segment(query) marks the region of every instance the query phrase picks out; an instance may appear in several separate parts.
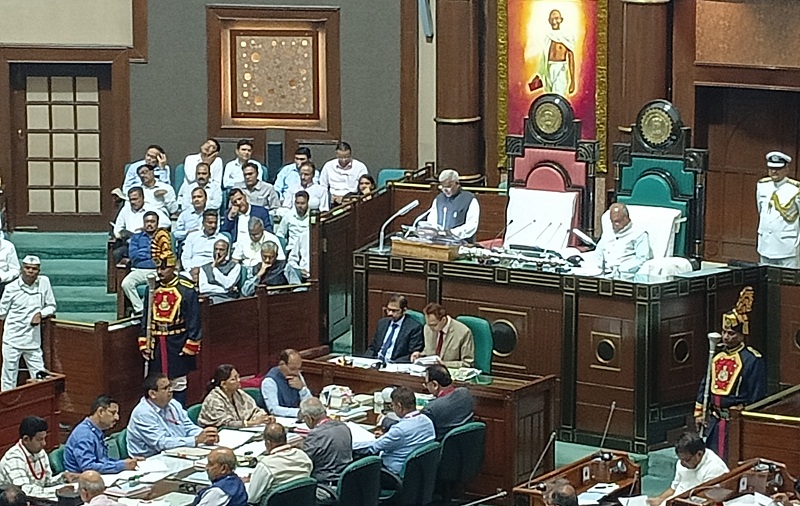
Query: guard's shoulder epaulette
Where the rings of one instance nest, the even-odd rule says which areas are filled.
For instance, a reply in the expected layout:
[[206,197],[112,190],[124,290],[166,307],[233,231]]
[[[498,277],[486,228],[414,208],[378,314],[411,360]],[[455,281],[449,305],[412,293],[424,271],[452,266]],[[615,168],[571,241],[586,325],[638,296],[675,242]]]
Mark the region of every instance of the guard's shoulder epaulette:
[[761,358],[762,356],[760,352],[754,348],[750,346],[747,346],[747,350],[748,350],[757,358]]
[[772,180],[772,178],[768,176],[762,178],[757,182],[762,183],[771,182]]
[[792,185],[796,187],[800,187],[800,181],[795,180],[790,178],[786,178],[787,182]]
[[195,285],[190,281],[184,278],[180,278],[179,280],[179,284],[187,288],[194,289]]

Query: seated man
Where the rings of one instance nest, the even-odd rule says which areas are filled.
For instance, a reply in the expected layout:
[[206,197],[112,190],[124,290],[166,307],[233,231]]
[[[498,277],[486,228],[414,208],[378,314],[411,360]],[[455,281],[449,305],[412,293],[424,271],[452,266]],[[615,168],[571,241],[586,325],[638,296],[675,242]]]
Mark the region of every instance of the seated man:
[[228,240],[226,236],[217,231],[218,217],[216,211],[212,210],[203,211],[202,229],[196,233],[189,234],[183,246],[181,257],[181,263],[184,273],[187,277],[192,278],[191,273],[192,269],[199,269],[199,267],[213,261],[214,257],[214,244],[219,240]]
[[279,245],[274,242],[266,242],[261,247],[261,262],[252,267],[248,268],[247,277],[242,287],[242,296],[249,297],[255,295],[258,286],[263,285],[268,287],[273,286],[281,286],[289,284],[289,282],[285,275],[286,267],[286,262],[278,259]]
[[466,423],[472,421],[474,414],[473,410],[474,400],[469,390],[465,387],[455,387],[452,383],[452,379],[447,368],[441,365],[437,364],[427,367],[424,385],[429,393],[437,397],[426,405],[420,413],[431,418],[435,428],[437,440],[441,440],[449,431]]
[[144,195],[144,201],[152,207],[159,210],[166,215],[171,215],[177,212],[178,208],[175,192],[172,186],[156,179],[153,167],[149,165],[143,165],[136,170],[142,181],[142,188]]
[[28,495],[40,497],[45,494],[44,488],[49,487],[76,480],[78,475],[67,472],[54,476],[45,450],[48,427],[46,420],[35,416],[26,416],[21,422],[19,428],[19,439],[18,443],[10,447],[0,460],[0,484],[20,487]]
[[231,260],[228,255],[229,251],[229,245],[226,239],[219,239],[214,244],[214,260],[200,267],[198,275],[198,286],[200,295],[209,297],[212,304],[237,298],[239,294],[238,287],[241,271],[241,265]]
[[441,193],[436,197],[429,210],[426,220],[429,223],[449,232],[453,235],[461,239],[474,242],[480,219],[480,207],[477,199],[473,193],[461,189],[458,172],[452,169],[445,169],[439,175]]
[[444,307],[435,303],[430,303],[423,310],[426,320],[426,325],[424,329],[424,348],[422,352],[414,352],[411,356],[412,363],[420,356],[428,356],[437,355],[445,366],[451,368],[472,367],[474,363],[474,340],[471,330],[464,324],[450,317]]
[[251,476],[248,492],[248,503],[253,504],[259,504],[263,497],[276,487],[296,479],[310,477],[313,465],[311,459],[301,450],[287,444],[286,432],[284,427],[277,423],[270,423],[265,429],[263,434],[268,454],[260,457]]
[[129,251],[131,270],[122,281],[121,287],[126,297],[130,300],[134,314],[143,312],[143,301],[137,290],[138,286],[147,284],[148,275],[156,273],[156,267],[152,258],[151,247],[152,239],[158,227],[159,217],[156,212],[147,211],[144,218],[144,229],[131,237]]
[[353,158],[351,146],[345,142],[340,142],[336,147],[336,158],[329,161],[324,164],[320,172],[319,182],[321,186],[327,189],[334,205],[338,205],[342,203],[343,197],[349,193],[358,191],[358,181],[361,176],[369,172],[365,164]]
[[353,448],[370,454],[380,454],[385,468],[394,473],[399,474],[408,456],[415,450],[425,444],[435,440],[435,430],[431,419],[426,416],[420,416],[420,412],[416,410],[416,400],[414,392],[410,388],[401,386],[394,389],[391,395],[392,409],[400,420],[391,426],[387,432],[375,440],[371,441],[354,443]]
[[647,499],[650,506],[658,506],[670,498],[697,487],[708,481],[727,473],[729,470],[724,461],[711,450],[706,448],[702,439],[696,433],[684,432],[675,444],[675,450],[679,460],[676,464],[675,477],[670,487],[659,496]]
[[237,142],[236,153],[236,157],[225,165],[222,183],[222,187],[225,189],[233,188],[236,184],[244,182],[243,169],[248,162],[252,163],[256,166],[258,179],[263,179],[264,169],[261,163],[256,160],[251,159],[253,150],[253,145],[251,140],[247,139],[242,139]]
[[201,162],[197,164],[196,173],[196,181],[192,183],[182,185],[179,192],[178,199],[178,204],[181,210],[192,209],[192,194],[195,189],[200,188],[205,190],[207,199],[207,209],[220,209],[222,205],[222,191],[220,187],[220,182],[212,180],[210,176],[210,169],[207,163]]
[[143,159],[130,164],[126,170],[124,180],[122,187],[122,194],[126,196],[132,187],[142,186],[142,181],[137,172],[138,168],[144,165],[148,165],[153,166],[155,175],[158,180],[167,184],[171,184],[171,178],[170,169],[164,149],[158,145],[150,145],[147,150]]
[[119,419],[119,405],[115,400],[105,395],[100,395],[93,401],[91,408],[91,414],[75,427],[67,440],[64,453],[64,463],[67,470],[71,472],[80,473],[84,471],[91,470],[104,474],[112,474],[135,469],[137,461],[132,458],[121,460],[109,458],[107,448],[104,441],[104,431],[111,429]]
[[178,242],[183,242],[190,233],[201,230],[202,226],[203,215],[206,210],[207,198],[206,191],[202,188],[195,188],[191,193],[191,206],[182,210],[178,217],[173,231],[173,235]]
[[340,421],[331,420],[328,416],[325,407],[318,398],[312,397],[304,400],[300,403],[300,418],[310,429],[308,434],[303,443],[303,450],[313,462],[313,468],[312,477],[320,483],[329,485],[335,488],[338,484],[339,478],[347,465],[353,460],[352,453],[352,435],[347,425]]
[[[307,147],[301,146],[295,151],[293,162],[287,164],[280,169],[276,177],[274,186],[282,202],[285,200],[290,189],[300,185],[300,168],[303,163],[311,161],[311,150]],[[318,172],[312,169],[312,177],[314,182],[318,182]]]
[[377,328],[374,338],[365,351],[365,356],[371,358],[377,358],[386,363],[409,362],[411,354],[415,352],[421,352],[424,346],[422,325],[412,318],[406,316],[408,304],[406,297],[398,294],[391,294],[384,310],[387,315],[378,321]]
[[211,484],[210,486],[201,490],[193,502],[193,506],[246,506],[248,501],[248,494],[242,479],[234,472],[237,465],[237,458],[231,449],[222,447],[210,451],[207,458],[206,471]]
[[261,393],[268,411],[271,415],[286,417],[298,417],[300,402],[312,396],[302,375],[302,357],[295,349],[286,349],[281,352],[278,365],[270,369],[264,377],[261,384]]
[[309,194],[302,190],[295,193],[294,197],[295,201],[293,210],[285,214],[282,218],[276,230],[276,235],[286,241],[286,251],[291,252],[294,248],[303,232],[308,230],[310,221],[310,215],[308,206]]
[[299,183],[288,188],[283,199],[283,208],[291,209],[294,205],[294,194],[300,191],[304,191],[309,195],[308,206],[310,210],[315,210],[321,212],[326,212],[330,210],[329,197],[328,189],[320,185],[315,179],[316,170],[313,163],[309,161],[304,163],[299,167],[300,177]]
[[117,240],[113,252],[114,260],[118,263],[124,258],[129,258],[129,240],[132,235],[143,230],[144,226],[143,222],[145,214],[149,211],[156,212],[159,216],[159,223],[161,223],[163,228],[170,228],[170,223],[167,215],[149,205],[145,204],[143,191],[141,187],[134,187],[127,193],[129,201],[125,203],[120,210],[113,225],[113,235]]
[[7,485],[7,486],[0,488],[0,506],[30,506],[27,495],[20,487],[13,485]]
[[96,471],[85,471],[78,477],[78,491],[84,504],[92,506],[122,506],[120,503],[110,498],[104,494],[106,487],[101,474]]
[[186,156],[184,163],[184,182],[180,184],[190,184],[196,181],[196,169],[198,164],[202,162],[208,165],[211,170],[211,180],[221,182],[223,177],[223,162],[219,156],[220,146],[216,139],[208,138],[200,147],[199,153]]
[[127,428],[126,440],[129,453],[136,457],[149,457],[169,449],[185,446],[192,447],[202,444],[214,444],[219,440],[216,427],[200,428],[191,421],[183,407],[174,399],[171,383],[165,374],[158,373],[146,377],[143,386],[143,396],[132,412]]
[[237,187],[231,190],[229,197],[230,203],[228,212],[223,217],[223,221],[219,231],[230,233],[234,245],[239,242],[246,244],[248,240],[250,219],[254,217],[261,219],[265,230],[272,233],[273,229],[272,222],[268,210],[260,206],[251,205],[248,201],[243,191]]
[[650,245],[648,232],[635,227],[630,218],[626,204],[616,203],[609,207],[609,216],[613,230],[612,234],[604,233],[598,242],[597,247],[598,260],[604,272],[621,273],[636,273],[645,261],[652,259],[653,255]]
[[234,188],[238,188],[243,191],[249,203],[253,205],[263,207],[270,210],[276,209],[280,207],[280,199],[272,184],[263,181],[259,178],[257,165],[252,161],[245,164],[242,168],[242,181],[233,185]]
[[278,245],[277,259],[281,261],[285,260],[285,254],[280,246],[278,237],[272,233],[265,230],[263,221],[259,218],[255,217],[251,217],[248,223],[248,239],[240,241],[235,244],[233,252],[232,259],[237,262],[248,268],[257,265],[261,260],[261,254],[262,246],[267,243],[273,243]]
[[287,266],[284,272],[286,278],[289,284],[300,284],[306,281],[310,276],[310,235],[307,228],[300,236],[295,246],[289,255],[287,261]]

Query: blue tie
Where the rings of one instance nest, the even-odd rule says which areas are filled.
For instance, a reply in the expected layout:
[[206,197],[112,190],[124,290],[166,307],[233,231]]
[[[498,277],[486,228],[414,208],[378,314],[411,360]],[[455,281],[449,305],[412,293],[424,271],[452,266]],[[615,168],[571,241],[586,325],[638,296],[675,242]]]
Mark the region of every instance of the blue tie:
[[382,361],[386,361],[386,354],[394,339],[399,326],[397,322],[392,323],[390,328],[390,332],[387,338],[385,339],[383,344],[379,353],[379,357]]

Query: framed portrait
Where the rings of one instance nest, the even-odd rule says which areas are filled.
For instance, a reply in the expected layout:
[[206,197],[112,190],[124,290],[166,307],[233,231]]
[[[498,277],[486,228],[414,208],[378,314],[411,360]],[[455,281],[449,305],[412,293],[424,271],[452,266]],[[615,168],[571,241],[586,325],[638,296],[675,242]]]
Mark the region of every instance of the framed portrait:
[[505,0],[504,16],[498,16],[499,55],[506,61],[505,73],[500,72],[500,111],[507,110],[505,130],[499,134],[522,134],[523,124],[533,100],[545,93],[556,93],[567,98],[582,124],[582,139],[599,139],[601,147],[605,145],[606,100],[607,0]]

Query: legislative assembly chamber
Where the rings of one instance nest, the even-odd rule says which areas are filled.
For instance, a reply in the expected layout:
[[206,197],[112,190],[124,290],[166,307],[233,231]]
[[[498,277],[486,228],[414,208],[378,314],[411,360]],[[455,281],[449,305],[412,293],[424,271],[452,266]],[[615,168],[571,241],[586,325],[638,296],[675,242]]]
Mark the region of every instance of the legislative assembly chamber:
[[0,382],[0,506],[46,505],[145,506],[346,505],[727,506],[800,504],[800,145],[800,3],[793,0],[392,0],[0,0],[0,191],[0,316],[3,342]]

